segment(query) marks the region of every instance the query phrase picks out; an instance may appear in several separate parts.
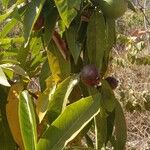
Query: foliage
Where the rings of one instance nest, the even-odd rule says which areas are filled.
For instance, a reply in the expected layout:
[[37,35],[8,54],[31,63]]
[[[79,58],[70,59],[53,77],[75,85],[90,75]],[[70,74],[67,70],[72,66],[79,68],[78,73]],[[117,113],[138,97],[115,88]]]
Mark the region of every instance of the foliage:
[[[22,149],[46,150],[49,149],[60,150],[69,147],[71,142],[78,138],[80,139],[74,144],[83,147],[79,144],[84,136],[89,147],[93,146],[97,149],[106,148],[109,142],[117,150],[123,150],[126,142],[126,125],[122,107],[116,98],[112,89],[109,84],[105,79],[108,75],[107,73],[110,56],[111,51],[116,41],[116,20],[105,17],[99,5],[96,1],[82,0],[75,1],[71,0],[54,1],[48,0],[34,0],[28,1],[22,0],[18,0],[12,4],[12,1],[4,0],[2,4],[4,10],[0,17],[0,22],[4,24],[3,28],[0,35],[0,76],[1,92],[2,98],[0,98],[0,120],[1,126],[11,130],[12,137],[9,132],[0,134],[1,138],[5,138],[5,142],[10,141],[6,149],[13,149],[17,146]],[[80,73],[83,67],[89,64],[94,64],[97,68],[101,77],[100,83],[91,87],[83,84],[80,80]],[[22,33],[15,37],[7,36],[17,24],[21,24]],[[88,135],[88,131],[95,127],[96,146]],[[34,83],[38,86],[37,90],[29,87],[33,78],[38,78],[39,83]],[[19,128],[12,123],[14,118],[19,124]],[[6,109],[7,111],[7,120],[6,119]]]

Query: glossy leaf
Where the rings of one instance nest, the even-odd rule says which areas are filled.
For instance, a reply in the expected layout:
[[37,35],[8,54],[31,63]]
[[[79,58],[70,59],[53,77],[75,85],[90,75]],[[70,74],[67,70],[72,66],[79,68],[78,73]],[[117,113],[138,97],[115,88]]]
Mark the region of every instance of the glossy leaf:
[[25,150],[34,150],[32,149],[36,150],[37,148],[37,135],[36,122],[34,110],[33,105],[33,101],[27,91],[26,90],[22,92],[21,92],[19,96],[19,119],[21,131],[21,133],[23,140]]
[[68,106],[67,107],[64,111],[51,125],[45,132],[39,141],[38,146],[38,150],[44,149],[59,150],[63,149],[64,146],[77,135],[90,120],[99,112],[100,98],[100,96],[97,100],[93,100],[91,96],[82,99]]
[[24,23],[23,21],[24,29],[24,37],[26,42],[25,46],[28,44],[32,30],[33,27],[38,17],[39,16],[43,6],[45,2],[45,0],[40,0],[42,1],[36,0],[32,1],[29,3],[29,4],[24,17]]
[[122,107],[121,106],[119,102],[117,101],[116,101],[115,116],[115,131],[116,139],[116,143],[115,147],[116,145],[116,150],[123,150],[125,147],[127,136],[127,130],[125,118]]
[[106,49],[107,45],[106,44],[106,35],[105,33],[106,29],[105,20],[102,13],[101,13],[97,11],[95,11],[91,17],[87,28],[87,41],[88,55],[90,62],[90,63],[95,64],[96,64],[96,65],[99,69],[100,70],[101,70],[103,61],[104,53]]
[[68,101],[68,98],[70,94],[74,87],[75,86],[76,86],[79,81],[79,77],[77,76],[71,76],[69,77],[59,84],[54,94],[50,100],[48,108],[48,113],[47,113],[50,119],[48,120],[52,121],[58,117],[60,113],[61,114],[62,113],[66,106]]
[[27,72],[24,72],[26,71],[19,66],[14,64],[7,64],[9,63],[0,65],[1,67],[7,70],[9,70],[15,73],[16,74],[26,77],[28,79],[29,79],[29,75],[28,77]]
[[3,71],[1,67],[0,68],[0,84],[6,86],[10,86],[10,85],[7,80],[6,76]]
[[77,9],[78,9],[80,5],[81,1],[82,0],[75,0],[77,1],[71,0],[60,0],[62,1],[58,0],[55,0],[55,3],[56,5],[61,18],[66,26],[68,28],[70,24],[74,18],[77,14],[76,8]]
[[78,42],[77,39],[77,27],[75,25],[71,25],[73,26],[70,26],[70,28],[66,30],[66,35],[67,41],[69,48],[70,51],[74,59],[75,64],[76,64],[80,55],[81,51],[81,47]]
[[24,148],[22,139],[20,127],[19,120],[18,112],[19,102],[19,93],[23,90],[23,86],[22,83],[17,83],[13,85],[10,89],[8,94],[7,101],[8,103],[6,105],[6,112],[7,118],[11,132],[13,137],[15,141],[22,150]]

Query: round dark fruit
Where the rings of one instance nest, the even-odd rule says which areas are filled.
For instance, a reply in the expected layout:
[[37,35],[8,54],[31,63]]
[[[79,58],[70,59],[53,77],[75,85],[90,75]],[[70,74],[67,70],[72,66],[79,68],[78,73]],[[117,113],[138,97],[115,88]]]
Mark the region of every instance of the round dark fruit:
[[84,84],[90,86],[94,86],[99,84],[100,80],[100,76],[98,70],[96,66],[92,64],[84,66],[80,74],[81,79]]
[[105,79],[109,84],[110,86],[113,90],[117,88],[118,84],[118,80],[116,78],[112,77],[108,77]]
[[33,30],[35,31],[39,31],[44,25],[44,17],[40,14],[34,25]]

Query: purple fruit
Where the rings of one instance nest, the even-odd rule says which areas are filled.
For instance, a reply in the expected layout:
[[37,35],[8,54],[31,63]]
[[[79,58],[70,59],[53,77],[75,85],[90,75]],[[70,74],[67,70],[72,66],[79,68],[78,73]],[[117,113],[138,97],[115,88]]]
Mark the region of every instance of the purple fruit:
[[98,70],[96,66],[92,64],[84,66],[80,74],[81,79],[84,84],[90,86],[94,86],[99,84],[100,80],[100,76]]
[[109,84],[110,86],[113,90],[117,88],[118,84],[118,80],[116,78],[112,77],[108,77],[105,79]]

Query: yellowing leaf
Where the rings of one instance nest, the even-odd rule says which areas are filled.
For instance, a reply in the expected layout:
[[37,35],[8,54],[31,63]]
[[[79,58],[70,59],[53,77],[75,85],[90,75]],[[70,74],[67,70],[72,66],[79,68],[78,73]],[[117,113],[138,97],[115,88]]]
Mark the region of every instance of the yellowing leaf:
[[17,83],[15,84],[11,87],[9,91],[7,100],[8,102],[6,106],[6,113],[9,126],[13,137],[15,141],[19,146],[21,149],[25,149],[23,147],[23,143],[21,135],[20,127],[19,122],[18,112],[19,96],[18,98],[20,91],[24,90],[23,89],[23,85],[21,83]]

